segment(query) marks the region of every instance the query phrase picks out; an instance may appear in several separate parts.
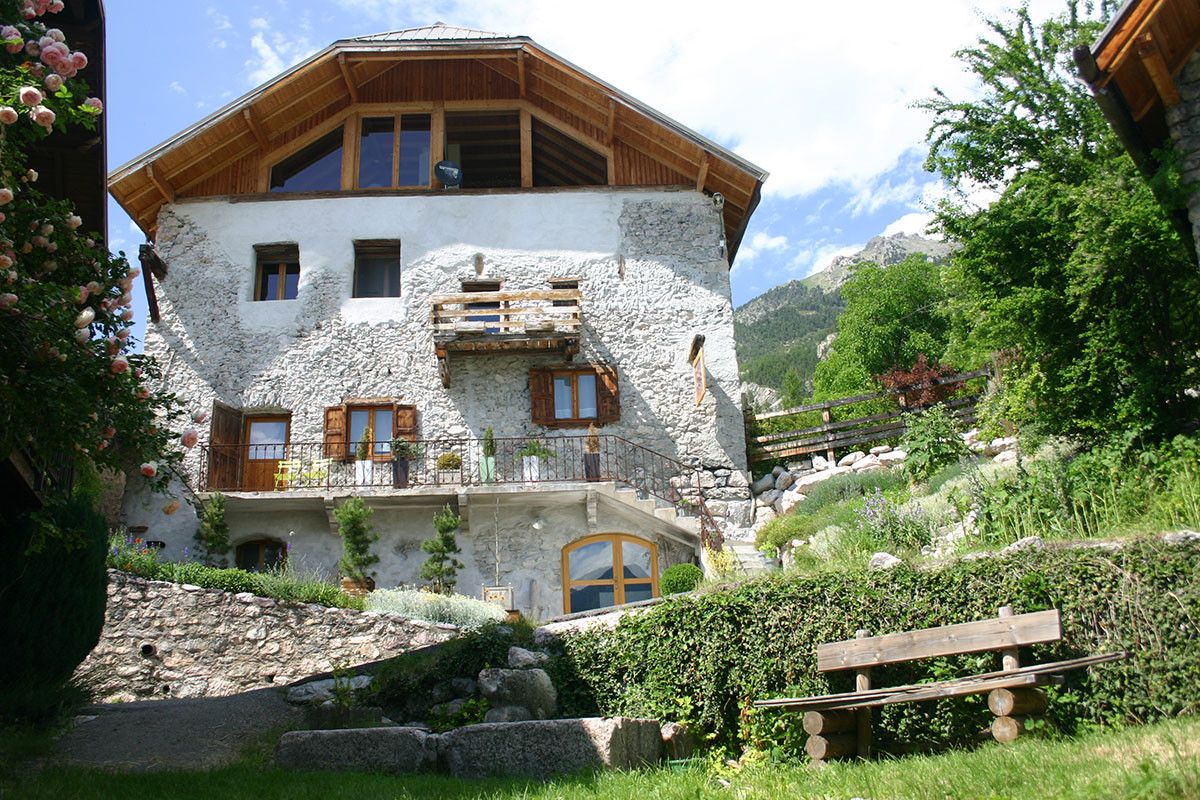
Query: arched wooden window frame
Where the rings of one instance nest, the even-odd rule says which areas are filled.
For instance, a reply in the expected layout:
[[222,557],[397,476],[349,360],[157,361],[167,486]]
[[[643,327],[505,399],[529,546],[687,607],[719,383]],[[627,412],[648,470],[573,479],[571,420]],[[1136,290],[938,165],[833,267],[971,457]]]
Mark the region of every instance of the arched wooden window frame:
[[[650,584],[652,597],[660,597],[657,545],[652,541],[634,535],[619,533],[603,533],[588,536],[570,543],[562,549],[563,605],[564,613],[572,613],[570,602],[570,591],[574,587],[614,585],[614,604],[619,605],[624,604],[625,582],[644,583],[646,579],[626,579],[623,575],[623,556],[620,544],[625,541],[648,549],[651,557]],[[570,580],[570,553],[582,547],[600,541],[612,542],[613,562],[613,578],[609,580],[575,581]]]
[[[279,539],[263,538],[259,538],[237,543],[233,548],[235,566],[241,568],[241,553],[243,548],[258,547],[258,557],[256,567],[253,571],[261,572],[272,566],[286,564],[288,557],[288,550],[287,543]],[[279,547],[280,551],[279,559],[273,564],[265,564],[265,549],[269,547]]]

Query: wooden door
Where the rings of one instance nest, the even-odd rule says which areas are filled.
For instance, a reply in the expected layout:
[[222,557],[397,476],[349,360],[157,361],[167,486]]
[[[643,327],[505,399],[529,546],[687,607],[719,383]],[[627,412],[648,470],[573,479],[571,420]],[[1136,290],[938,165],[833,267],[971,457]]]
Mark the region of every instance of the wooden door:
[[244,422],[241,412],[220,403],[214,402],[211,415],[208,470],[207,479],[204,488],[208,490],[237,490],[240,486],[240,469],[243,462],[242,441]]
[[245,445],[245,458],[242,477],[242,489],[246,491],[273,491],[276,485],[275,476],[278,471],[278,463],[287,457],[287,446],[290,422],[290,418],[286,416],[247,417],[243,441]]

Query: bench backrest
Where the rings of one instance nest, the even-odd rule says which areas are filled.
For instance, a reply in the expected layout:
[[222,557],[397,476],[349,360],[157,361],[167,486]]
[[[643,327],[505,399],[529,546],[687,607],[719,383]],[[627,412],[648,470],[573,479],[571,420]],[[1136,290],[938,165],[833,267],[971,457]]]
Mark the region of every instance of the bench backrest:
[[823,672],[874,666],[931,657],[969,653],[1056,641],[1062,638],[1060,612],[1055,609],[933,628],[822,644],[817,647],[818,670]]

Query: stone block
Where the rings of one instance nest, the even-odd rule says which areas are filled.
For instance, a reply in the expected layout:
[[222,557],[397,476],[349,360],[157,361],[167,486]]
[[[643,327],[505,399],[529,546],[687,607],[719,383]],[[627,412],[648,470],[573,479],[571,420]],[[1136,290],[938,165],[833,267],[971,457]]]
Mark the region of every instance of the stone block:
[[695,753],[695,742],[686,727],[674,722],[668,722],[661,725],[661,733],[667,757],[673,759],[682,759],[691,758]]
[[877,456],[886,453],[890,452],[892,448],[888,445],[878,445],[880,446],[873,447],[869,449],[868,454]]
[[549,656],[543,652],[536,652],[515,646],[511,646],[508,651],[507,658],[508,666],[514,669],[518,669],[535,666],[549,659]]
[[480,671],[478,678],[478,686],[481,693],[492,706],[522,706],[528,709],[536,719],[546,719],[554,717],[557,712],[557,694],[547,673],[541,669],[531,669],[519,670],[491,668]]
[[284,733],[275,749],[274,762],[280,768],[298,771],[348,771],[381,772],[396,774],[416,772],[435,765],[437,752],[436,739],[419,729],[398,727],[373,728],[337,730],[295,731]]
[[787,471],[782,471],[776,478],[774,488],[782,492],[790,487],[794,483],[795,479],[791,473]]
[[489,709],[485,714],[484,719],[484,723],[503,723],[510,722],[525,721],[534,719],[532,713],[526,708],[522,706],[506,705]]
[[771,506],[780,495],[781,494],[780,490],[773,488],[760,494],[756,500],[757,504],[762,507]]
[[728,486],[733,487],[747,487],[750,485],[748,472],[741,470],[732,470],[728,482]]
[[858,472],[872,471],[884,468],[884,464],[879,457],[874,455],[869,455],[857,461],[852,466],[853,471]]
[[807,499],[806,495],[798,491],[785,491],[776,502],[776,508],[781,515],[785,515],[791,512],[795,506]]
[[873,570],[884,570],[891,569],[903,563],[900,559],[893,555],[885,552],[878,552],[871,557],[868,563],[868,569]]
[[513,775],[540,778],[592,768],[611,769],[631,769],[655,763],[661,759],[663,744],[660,726],[657,720],[616,717],[607,719],[593,718],[481,724],[459,728],[438,736],[438,761],[443,770],[458,778],[476,779],[494,775]]
[[897,449],[885,453],[879,454],[876,456],[880,461],[885,463],[903,461],[907,455],[906,451]]
[[837,466],[842,467],[848,467],[853,465],[858,461],[866,457],[866,453],[856,450],[845,455],[837,461]]
[[774,488],[775,478],[773,474],[768,473],[752,483],[751,489],[752,493],[756,495]]

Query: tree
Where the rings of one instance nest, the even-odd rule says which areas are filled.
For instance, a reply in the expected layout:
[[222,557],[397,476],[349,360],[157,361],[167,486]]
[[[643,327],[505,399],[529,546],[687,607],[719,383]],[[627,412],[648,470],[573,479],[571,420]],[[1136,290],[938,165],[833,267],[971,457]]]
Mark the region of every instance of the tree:
[[461,518],[448,506],[433,516],[433,525],[436,532],[435,536],[422,542],[421,549],[430,556],[421,567],[420,577],[431,582],[431,591],[441,594],[451,594],[455,586],[457,571],[466,565],[452,557],[461,551],[453,533],[461,525]]
[[374,510],[366,507],[362,498],[355,496],[347,500],[334,510],[334,516],[338,524],[338,531],[343,540],[343,555],[339,561],[339,567],[344,577],[364,582],[370,577],[365,570],[379,561],[379,556],[371,551],[371,545],[379,539],[379,534],[373,532],[373,527],[369,522]]
[[211,566],[218,563],[225,567],[225,555],[230,551],[230,527],[225,516],[226,496],[220,493],[214,493],[200,512],[199,524],[194,537],[198,548],[203,555],[205,563]]
[[[1091,97],[1072,77],[1072,47],[1095,40],[1102,21],[1083,17],[1073,2],[1065,15],[1035,26],[1025,8],[1014,12],[1011,21],[989,20],[990,35],[958,55],[985,88],[981,99],[956,103],[940,93],[920,105],[933,115],[927,167],[938,170],[963,195],[980,186],[997,189],[1001,196],[983,211],[960,200],[941,205],[936,223],[948,237],[963,242],[946,275],[951,304],[950,358],[972,363],[998,354],[1004,366],[1001,394],[989,406],[1013,424],[1035,422],[1050,433],[1095,436],[1130,425],[1149,425],[1166,436],[1194,417],[1196,403],[1183,392],[1198,381],[1200,342],[1200,276],[1193,265],[1191,243],[1181,240],[1168,214],[1122,149]],[[1162,153],[1158,196],[1181,205],[1178,158]]]
[[848,304],[838,320],[838,333],[830,358],[818,365],[815,376],[815,397],[820,400],[837,398],[873,390],[875,376],[894,369],[911,367],[921,353],[934,362],[941,359],[946,346],[949,328],[944,309],[946,299],[941,280],[941,268],[914,254],[899,263],[885,268],[868,263],[857,265],[851,277],[841,290]]

